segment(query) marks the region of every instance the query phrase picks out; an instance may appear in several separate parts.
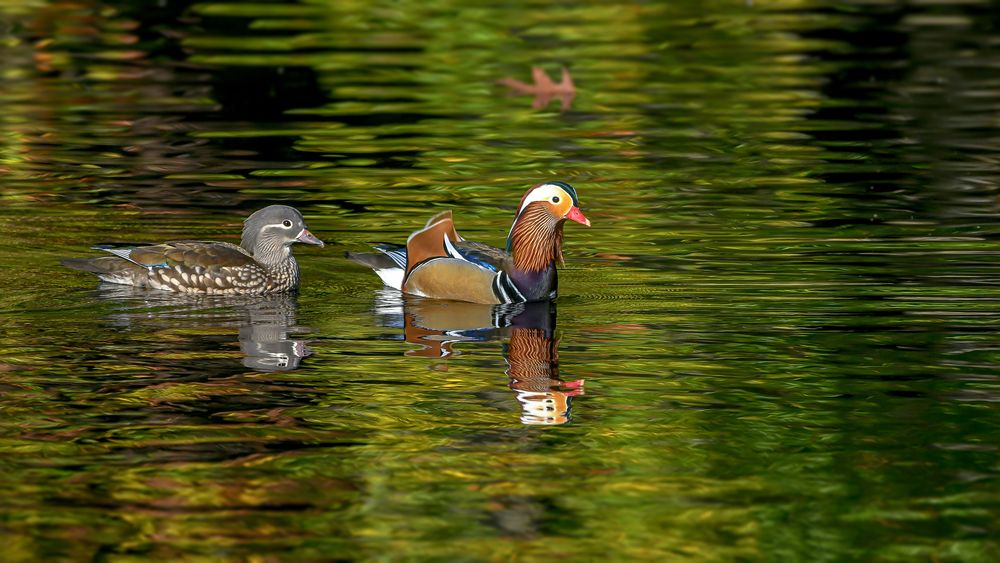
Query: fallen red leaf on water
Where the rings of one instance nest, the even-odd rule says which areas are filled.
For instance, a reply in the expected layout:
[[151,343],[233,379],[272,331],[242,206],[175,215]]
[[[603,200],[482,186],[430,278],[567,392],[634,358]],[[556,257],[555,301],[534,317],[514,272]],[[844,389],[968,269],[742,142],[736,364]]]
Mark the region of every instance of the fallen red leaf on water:
[[561,80],[558,84],[551,79],[541,67],[532,67],[533,84],[529,84],[509,77],[498,80],[497,83],[511,88],[510,95],[534,95],[534,100],[532,105],[533,109],[542,109],[549,105],[553,98],[559,98],[561,102],[561,110],[567,110],[576,94],[575,86],[569,71],[563,66]]

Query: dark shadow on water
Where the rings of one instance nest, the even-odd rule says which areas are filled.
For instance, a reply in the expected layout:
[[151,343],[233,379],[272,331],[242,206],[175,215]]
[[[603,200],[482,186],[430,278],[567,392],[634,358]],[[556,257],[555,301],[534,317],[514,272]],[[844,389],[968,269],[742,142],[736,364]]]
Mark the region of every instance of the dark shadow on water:
[[555,303],[550,301],[504,305],[491,305],[426,299],[402,294],[394,290],[384,289],[376,293],[374,310],[379,323],[386,327],[403,328],[404,340],[421,348],[406,351],[407,356],[441,358],[461,354],[453,348],[456,343],[504,341],[503,351],[509,385],[522,409],[521,423],[531,425],[556,425],[570,422],[572,397],[584,394],[583,380],[565,381],[559,377],[558,347],[561,340],[555,335],[557,315]]
[[221,329],[235,329],[243,357],[242,363],[245,367],[262,372],[288,371],[298,368],[302,359],[312,353],[304,340],[294,339],[289,335],[304,329],[296,326],[298,304],[295,293],[263,296],[197,296],[142,289],[129,286],[101,283],[96,290],[98,299],[118,302],[121,308],[107,317],[112,326],[126,330],[141,329],[185,329],[217,331]]

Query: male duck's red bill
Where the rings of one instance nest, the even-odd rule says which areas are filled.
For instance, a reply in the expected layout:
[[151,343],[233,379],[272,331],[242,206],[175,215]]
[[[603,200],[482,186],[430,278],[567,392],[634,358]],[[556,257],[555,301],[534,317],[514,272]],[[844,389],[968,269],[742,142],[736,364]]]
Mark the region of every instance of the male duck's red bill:
[[455,230],[451,211],[445,211],[431,218],[424,228],[413,233],[404,245],[381,244],[375,247],[380,253],[348,253],[349,258],[372,268],[388,286],[410,294],[433,298],[492,304],[534,301],[555,298],[557,290],[556,262],[563,262],[562,250],[563,226],[567,219],[590,227],[590,222],[580,209],[576,190],[565,182],[548,182],[534,186],[525,193],[509,233],[505,250],[463,239]]

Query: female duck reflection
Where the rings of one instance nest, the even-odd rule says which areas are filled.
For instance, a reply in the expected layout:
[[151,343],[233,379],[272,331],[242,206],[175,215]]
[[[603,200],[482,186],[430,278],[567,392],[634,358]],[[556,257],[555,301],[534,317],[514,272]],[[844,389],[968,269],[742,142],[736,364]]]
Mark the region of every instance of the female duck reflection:
[[[294,295],[278,294],[259,296],[204,296],[168,293],[122,285],[102,283],[98,288],[98,297],[124,305],[128,308],[107,317],[114,325],[136,330],[193,329],[237,329],[240,349],[244,356],[242,362],[245,367],[263,372],[295,370],[303,358],[312,353],[304,341],[288,337],[296,330],[297,301]],[[211,339],[195,339],[187,343],[190,351],[204,353],[218,349]],[[165,339],[164,343],[175,349],[180,345],[176,339]]]
[[383,326],[403,328],[406,342],[421,345],[420,349],[407,351],[406,356],[446,357],[454,353],[452,346],[455,342],[487,341],[508,337],[508,343],[504,345],[504,355],[508,368],[509,385],[522,409],[521,423],[533,425],[554,425],[567,423],[570,418],[572,397],[583,394],[583,380],[564,381],[559,377],[558,354],[558,340],[554,335],[556,320],[555,303],[548,301],[498,305],[433,300],[405,295],[386,288],[376,294],[375,312]]

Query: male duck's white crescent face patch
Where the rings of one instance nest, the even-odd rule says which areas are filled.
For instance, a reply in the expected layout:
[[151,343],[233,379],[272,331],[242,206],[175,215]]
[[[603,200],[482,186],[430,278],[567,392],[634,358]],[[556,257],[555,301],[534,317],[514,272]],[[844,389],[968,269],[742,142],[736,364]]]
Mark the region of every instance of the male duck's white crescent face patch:
[[560,217],[565,216],[573,205],[572,198],[570,194],[560,186],[553,184],[541,184],[532,190],[524,199],[518,211],[518,215],[531,203],[542,201],[549,203],[554,207],[554,214]]

